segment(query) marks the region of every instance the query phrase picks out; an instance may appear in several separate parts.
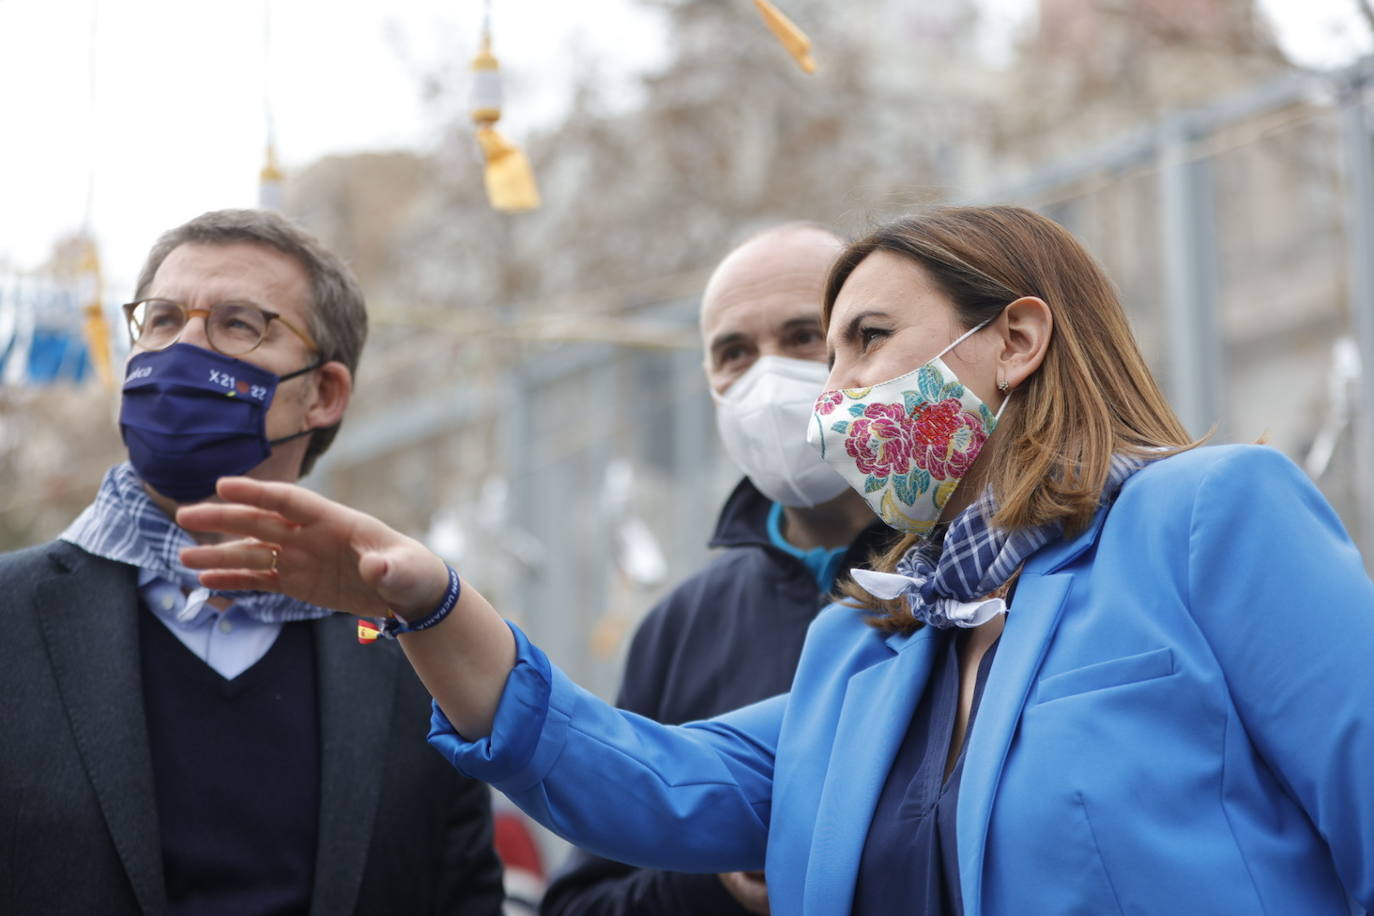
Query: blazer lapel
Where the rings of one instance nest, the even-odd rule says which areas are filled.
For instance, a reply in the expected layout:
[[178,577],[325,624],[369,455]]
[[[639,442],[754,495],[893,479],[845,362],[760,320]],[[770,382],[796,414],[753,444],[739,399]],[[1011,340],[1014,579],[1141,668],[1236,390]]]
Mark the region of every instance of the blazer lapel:
[[909,637],[897,637],[887,642],[898,653],[891,659],[865,669],[850,679],[842,706],[815,821],[828,827],[816,832],[805,875],[806,913],[826,914],[850,911],[862,851],[872,814],[931,667],[935,632],[926,628]]
[[316,916],[353,912],[367,856],[380,795],[400,654],[399,647],[382,643],[363,647],[357,643],[355,620],[335,615],[315,622],[321,751],[320,821],[311,913]]
[[1094,545],[1107,511],[1103,508],[1085,531],[1070,541],[1047,548],[1028,562],[1017,587],[967,746],[957,808],[957,849],[963,905],[966,916],[980,916],[985,847],[992,807],[1007,755],[1030,689],[1034,683],[1041,663],[1057,628],[1070,590],[1073,574],[1056,572]]
[[141,681],[136,574],[132,567],[97,558],[71,547],[52,556],[61,572],[37,584],[35,608],[53,671],[87,777],[91,783],[114,844],[144,914],[161,914],[167,910],[151,763]]

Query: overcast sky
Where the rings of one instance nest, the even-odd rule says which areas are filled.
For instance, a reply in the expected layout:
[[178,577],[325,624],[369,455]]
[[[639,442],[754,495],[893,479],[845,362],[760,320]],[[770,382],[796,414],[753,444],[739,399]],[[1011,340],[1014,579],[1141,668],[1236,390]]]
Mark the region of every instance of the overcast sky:
[[[427,147],[436,113],[421,96],[421,76],[447,65],[463,71],[475,48],[482,6],[474,0],[394,0],[384,3],[339,3],[322,0],[276,0],[270,4],[270,29],[264,29],[264,0],[0,0],[0,262],[28,268],[44,260],[55,237],[83,225],[89,175],[94,175],[91,216],[115,298],[127,295],[139,261],[158,233],[210,208],[255,205],[265,140],[265,87],[270,96],[280,153],[288,171],[332,152]],[[516,134],[555,116],[564,101],[551,63],[575,43],[603,49],[609,79],[617,81],[659,59],[656,20],[625,0],[495,0],[496,50],[507,70],[508,103],[507,129]],[[618,40],[591,25],[610,16],[637,41]]]
[[[421,97],[421,74],[446,66],[464,67],[473,50],[482,9],[478,0],[391,0],[371,4],[295,0],[0,0],[0,264],[29,269],[43,260],[55,238],[82,226],[92,177],[91,219],[106,267],[109,297],[124,298],[143,254],[158,233],[210,208],[255,205],[265,134],[264,96],[270,96],[281,156],[288,171],[331,152],[428,147],[437,112]],[[494,0],[496,50],[508,75],[506,128],[517,137],[560,113],[569,81],[559,67],[574,45],[595,55],[611,88],[631,86],[633,75],[662,61],[662,27],[655,15],[629,0]],[[1341,64],[1367,48],[1366,30],[1355,14],[1357,0],[1262,0],[1289,52],[1306,65]],[[985,0],[1009,28],[1024,18],[1032,0]]]

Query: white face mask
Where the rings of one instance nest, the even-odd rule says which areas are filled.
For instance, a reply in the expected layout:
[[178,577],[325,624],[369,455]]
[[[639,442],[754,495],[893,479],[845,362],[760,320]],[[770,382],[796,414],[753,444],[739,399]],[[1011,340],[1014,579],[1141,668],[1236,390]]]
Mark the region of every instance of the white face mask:
[[748,476],[755,487],[767,497],[788,507],[811,507],[835,498],[845,490],[847,481],[823,461],[818,451],[807,442],[807,427],[811,421],[814,404],[829,374],[824,363],[776,356],[762,356],[720,396],[712,392],[717,408],[717,427],[728,456]]

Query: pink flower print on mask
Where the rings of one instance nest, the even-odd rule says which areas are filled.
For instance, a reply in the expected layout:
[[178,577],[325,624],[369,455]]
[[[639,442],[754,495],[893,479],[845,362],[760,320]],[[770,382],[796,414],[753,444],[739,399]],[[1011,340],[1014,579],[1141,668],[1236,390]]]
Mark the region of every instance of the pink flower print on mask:
[[959,479],[964,476],[979,453],[987,437],[982,420],[965,409],[958,398],[949,398],[942,401],[918,405],[909,421],[913,458],[917,466],[928,471],[935,480]]
[[877,403],[864,406],[863,414],[850,425],[845,443],[846,450],[861,472],[877,478],[884,478],[894,474],[906,474],[913,457],[913,447],[910,424],[901,405]]
[[815,405],[815,412],[823,416],[831,414],[844,400],[843,394],[840,391],[834,390],[823,392],[818,398]]

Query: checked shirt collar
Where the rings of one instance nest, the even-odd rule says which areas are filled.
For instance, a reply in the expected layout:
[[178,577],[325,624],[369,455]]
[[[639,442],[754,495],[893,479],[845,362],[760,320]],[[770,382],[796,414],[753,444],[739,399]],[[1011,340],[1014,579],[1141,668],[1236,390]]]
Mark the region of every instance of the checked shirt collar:
[[141,480],[127,461],[111,468],[105,475],[95,499],[59,537],[93,555],[137,567],[149,576],[166,580],[179,586],[189,594],[188,608],[197,609],[206,599],[217,595],[229,598],[249,617],[264,622],[291,622],[321,618],[333,612],[280,594],[254,591],[213,592],[202,587],[195,572],[182,565],[178,555],[180,550],[195,543],[189,534],[174,523],[148,496]]

